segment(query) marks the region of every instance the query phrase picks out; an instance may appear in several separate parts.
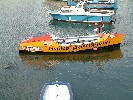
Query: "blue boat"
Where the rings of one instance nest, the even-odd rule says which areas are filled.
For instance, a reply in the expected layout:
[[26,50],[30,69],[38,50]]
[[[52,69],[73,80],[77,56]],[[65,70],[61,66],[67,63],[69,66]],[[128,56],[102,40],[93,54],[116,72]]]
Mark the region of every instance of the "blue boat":
[[83,1],[79,0],[78,1],[79,2],[76,2],[73,0],[69,0],[67,1],[69,6],[75,6],[78,4],[76,3],[84,1],[85,3],[84,4],[87,8],[92,9],[92,8],[103,9],[118,9],[117,4],[117,0],[81,0]]
[[82,22],[93,23],[97,22],[97,23],[102,21],[104,23],[109,23],[113,21],[115,21],[115,15],[114,10],[110,10],[96,9],[85,9],[84,6],[84,2],[80,2],[82,3],[79,3],[75,6],[65,6],[63,7],[59,10],[53,10],[49,11],[49,14],[55,19],[65,21],[78,22]]
[[73,100],[73,96],[72,92],[70,88],[70,84],[69,83],[57,82],[48,82],[50,83],[46,83],[43,88],[41,92],[40,99],[41,100]]

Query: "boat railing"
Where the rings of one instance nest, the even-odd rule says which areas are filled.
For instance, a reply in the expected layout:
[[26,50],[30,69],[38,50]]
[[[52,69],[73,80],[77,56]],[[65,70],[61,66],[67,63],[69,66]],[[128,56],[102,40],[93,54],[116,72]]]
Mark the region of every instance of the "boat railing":
[[62,43],[61,46],[70,46],[70,44],[68,44]]
[[113,11],[107,10],[109,11],[105,10],[89,10],[90,13],[101,13],[102,14],[113,13]]
[[54,41],[61,45],[61,46],[65,46],[76,45],[81,45],[83,43],[88,44],[86,43],[91,43],[92,41],[96,41],[100,38],[99,35],[95,34],[97,35],[93,34],[95,35],[87,35],[83,36],[85,35],[81,36],[77,36],[73,37],[67,36],[62,38],[61,36],[61,38],[57,38],[52,41]]
[[98,40],[98,37],[97,39],[91,38],[88,38],[84,39],[79,39],[79,41],[89,41]]
[[89,0],[91,1],[87,0],[86,4],[88,5],[91,4],[102,4],[111,3],[112,4],[117,3],[117,0],[98,0],[94,2],[93,0]]
[[61,46],[65,46],[76,45],[88,44],[92,42],[96,42],[99,38],[79,38],[75,40],[68,40],[70,41],[66,40],[68,41],[64,40],[63,42],[58,42]]
[[73,43],[70,45],[82,45],[84,43]]
[[79,40],[77,39],[66,39],[65,42],[73,42]]
[[97,11],[99,10],[95,11],[91,10],[88,12],[93,13],[101,13],[101,11]]
[[54,39],[54,41],[59,42],[64,42],[65,39],[63,38],[61,39]]
[[96,35],[90,35],[86,36],[79,36],[79,38],[98,38],[100,36]]
[[90,44],[92,42],[82,42],[85,44]]
[[101,14],[107,14],[109,12],[105,11],[101,11]]

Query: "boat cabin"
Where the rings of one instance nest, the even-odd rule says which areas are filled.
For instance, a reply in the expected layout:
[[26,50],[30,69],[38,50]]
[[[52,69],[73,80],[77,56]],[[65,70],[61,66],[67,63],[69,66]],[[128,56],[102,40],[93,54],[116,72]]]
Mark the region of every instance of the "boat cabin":
[[96,42],[100,37],[97,35],[89,35],[91,36],[87,36],[73,37],[68,37],[64,39],[57,39],[53,41],[55,41],[60,44],[62,45],[60,46],[65,46],[76,45],[80,45],[84,43],[84,44],[88,44],[92,42]]

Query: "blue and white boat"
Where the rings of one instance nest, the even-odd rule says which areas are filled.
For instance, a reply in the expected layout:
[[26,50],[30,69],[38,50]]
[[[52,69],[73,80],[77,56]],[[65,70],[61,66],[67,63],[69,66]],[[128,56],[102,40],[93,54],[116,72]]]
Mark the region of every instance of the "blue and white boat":
[[80,2],[82,3],[79,3],[75,6],[65,6],[63,7],[59,10],[53,10],[49,11],[49,14],[55,19],[64,21],[79,22],[84,22],[91,23],[100,22],[102,21],[104,23],[109,23],[113,21],[115,21],[115,15],[114,10],[110,10],[96,9],[85,9],[84,6],[84,2]]
[[50,83],[46,83],[43,88],[41,92],[40,99],[41,100],[73,100],[73,96],[72,92],[70,88],[70,84],[69,83],[57,82],[48,82]]
[[[92,9],[90,8],[104,9],[117,9],[118,8],[117,5],[117,0],[81,0],[84,1],[86,3],[84,4],[87,8]],[[77,4],[78,3],[73,0],[74,1],[71,0],[69,0],[67,1],[69,6],[76,6]],[[80,0],[79,0],[77,1],[80,2],[82,1]]]

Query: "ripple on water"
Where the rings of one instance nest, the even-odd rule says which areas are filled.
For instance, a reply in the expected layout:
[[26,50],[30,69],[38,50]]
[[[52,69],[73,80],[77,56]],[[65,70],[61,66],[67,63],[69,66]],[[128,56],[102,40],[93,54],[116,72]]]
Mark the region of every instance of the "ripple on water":
[[77,23],[67,23],[59,21],[53,20],[51,16],[47,13],[48,9],[58,8],[66,3],[58,3],[57,0],[55,4],[53,0],[43,0],[45,1],[39,0],[5,0],[7,1],[1,0],[0,3],[0,50],[0,100],[35,100],[39,98],[41,90],[45,82],[52,81],[56,81],[69,82],[71,86],[75,100],[128,100],[132,100],[133,96],[133,89],[132,82],[133,84],[132,72],[133,70],[132,65],[133,54],[132,56],[133,46],[132,37],[133,19],[132,21],[133,15],[132,10],[133,2],[130,0],[125,1],[123,0],[118,0],[118,8],[116,16],[116,23],[113,25],[105,25],[104,29],[111,31],[120,33],[124,33],[125,36],[122,45],[119,50],[110,51],[101,53],[67,55],[67,59],[65,55],[50,55],[52,56],[44,55],[19,55],[18,49],[20,40],[26,37],[27,38],[32,34],[38,34],[38,32],[49,32],[54,34],[63,35],[83,35],[84,33],[91,32],[95,27],[92,25]]

